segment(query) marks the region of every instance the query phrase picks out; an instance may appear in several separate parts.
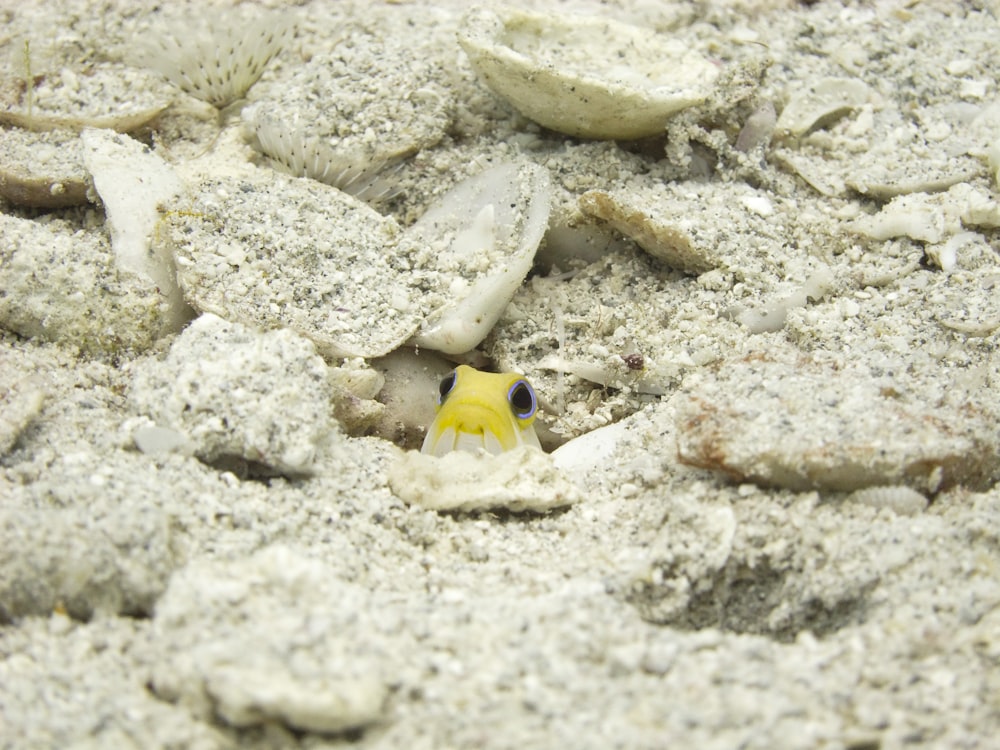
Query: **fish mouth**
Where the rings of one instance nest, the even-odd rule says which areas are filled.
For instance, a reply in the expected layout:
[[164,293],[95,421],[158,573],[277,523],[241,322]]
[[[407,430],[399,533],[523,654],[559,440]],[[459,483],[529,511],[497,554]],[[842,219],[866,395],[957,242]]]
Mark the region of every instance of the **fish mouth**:
[[422,448],[422,452],[433,456],[440,457],[452,451],[461,451],[475,454],[482,451],[494,455],[499,455],[507,450],[497,435],[489,429],[483,429],[473,432],[451,426],[440,431],[436,436],[430,430]]

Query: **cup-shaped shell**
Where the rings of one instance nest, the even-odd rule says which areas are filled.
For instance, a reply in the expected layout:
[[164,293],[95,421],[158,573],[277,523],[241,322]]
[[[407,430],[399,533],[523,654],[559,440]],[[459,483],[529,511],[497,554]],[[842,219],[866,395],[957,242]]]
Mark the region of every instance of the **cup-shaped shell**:
[[635,139],[662,133],[667,120],[677,112],[705,99],[719,70],[680,41],[647,30],[598,17],[537,14],[511,10],[500,15],[479,8],[465,15],[458,38],[478,76],[486,85],[524,115],[546,127],[572,136],[602,139]]

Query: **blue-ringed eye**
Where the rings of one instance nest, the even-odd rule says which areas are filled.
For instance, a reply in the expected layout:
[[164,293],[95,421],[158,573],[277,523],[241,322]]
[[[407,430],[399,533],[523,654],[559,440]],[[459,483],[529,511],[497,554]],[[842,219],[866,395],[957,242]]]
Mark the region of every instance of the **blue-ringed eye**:
[[457,379],[457,373],[453,370],[439,382],[439,396],[438,403],[442,404],[445,399],[455,386]]
[[520,419],[527,419],[534,415],[537,408],[537,403],[535,393],[532,387],[525,380],[517,380],[510,388],[508,392],[508,400],[516,417]]

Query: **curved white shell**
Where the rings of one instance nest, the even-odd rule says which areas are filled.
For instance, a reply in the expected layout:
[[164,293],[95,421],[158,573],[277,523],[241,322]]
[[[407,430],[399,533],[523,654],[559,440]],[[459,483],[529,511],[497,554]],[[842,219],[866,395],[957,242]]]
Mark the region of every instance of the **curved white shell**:
[[799,136],[818,126],[865,104],[873,96],[870,88],[860,79],[830,77],[822,79],[808,88],[793,95],[781,113],[776,124],[777,133]]
[[496,322],[531,268],[536,250],[547,228],[550,202],[550,182],[547,170],[537,165],[506,163],[460,183],[404,233],[400,246],[402,254],[415,254],[418,248],[427,247],[438,253],[433,266],[442,271],[454,271],[453,279],[443,304],[430,314],[410,344],[451,354],[469,351],[480,343]]
[[478,8],[464,17],[458,38],[479,78],[496,93],[530,119],[559,132],[586,138],[634,139],[662,133],[669,116],[705,99],[719,70],[681,42],[646,30],[599,17],[537,14],[512,10],[504,12],[503,16]]

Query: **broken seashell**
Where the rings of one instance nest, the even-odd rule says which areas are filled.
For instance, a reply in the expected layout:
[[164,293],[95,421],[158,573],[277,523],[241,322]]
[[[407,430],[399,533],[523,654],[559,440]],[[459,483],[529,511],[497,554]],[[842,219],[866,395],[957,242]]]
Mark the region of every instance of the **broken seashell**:
[[[128,396],[135,411],[150,418],[156,426],[174,431],[179,436],[172,441],[207,463],[227,465],[233,459],[254,462],[287,475],[311,474],[325,441],[338,431],[328,412],[332,394],[328,364],[316,353],[315,344],[287,329],[261,331],[208,314],[199,316],[174,339],[164,359],[137,366]],[[135,439],[141,450],[148,441],[148,434]]]
[[404,448],[419,450],[425,438],[427,427],[435,418],[435,402],[429,395],[437,393],[442,379],[455,367],[454,363],[429,350],[418,351],[403,347],[386,356],[372,361],[372,367],[383,376],[384,384],[376,398],[385,407],[370,433],[391,441]]
[[988,153],[988,160],[989,166],[993,173],[994,179],[998,187],[1000,187],[1000,139],[997,139],[990,145]]
[[807,278],[799,289],[780,299],[772,301],[760,308],[752,309],[734,310],[730,315],[754,334],[778,331],[785,326],[788,312],[793,309],[806,306],[811,302],[817,302],[825,298],[834,286],[835,280],[832,270],[822,265]]
[[776,210],[771,200],[763,193],[745,185],[735,184],[713,187],[711,191],[694,184],[665,185],[653,177],[635,177],[623,188],[607,191],[592,190],[577,199],[581,211],[602,221],[636,242],[647,253],[673,268],[692,274],[700,274],[715,268],[740,266],[747,247],[759,246],[763,240],[781,242],[783,237],[775,231],[770,215]]
[[593,189],[579,198],[580,209],[585,213],[609,223],[615,230],[632,239],[645,251],[672,267],[690,274],[698,274],[716,267],[720,262],[714,247],[708,243],[699,241],[697,231],[690,231],[688,217],[682,214],[670,215],[669,205],[650,204],[634,191],[623,191],[612,193]]
[[776,132],[783,135],[800,136],[817,127],[827,124],[850,111],[865,104],[871,96],[871,91],[865,83],[857,78],[824,78],[808,88],[793,95],[779,116],[776,126]]
[[293,28],[286,14],[268,14],[249,23],[235,22],[231,15],[220,14],[201,18],[177,18],[142,39],[131,57],[135,63],[155,71],[186,93],[220,108],[244,97],[248,89],[259,79],[268,63],[280,52]]
[[877,486],[868,487],[854,491],[846,500],[868,506],[877,510],[888,509],[897,515],[908,516],[915,516],[925,511],[929,503],[927,497],[910,487],[903,485]]
[[390,467],[387,476],[390,490],[405,502],[428,510],[465,512],[501,508],[514,512],[542,512],[571,505],[582,497],[580,491],[556,466],[551,456],[531,446],[522,446],[497,455],[453,451],[441,457],[427,455],[413,451],[402,453]]
[[[930,140],[924,127],[892,105],[876,110],[866,104],[853,117],[846,117],[826,130],[818,130],[810,133],[794,144],[794,148],[779,147],[770,152],[773,159],[785,169],[799,176],[820,193],[829,196],[846,196],[849,190],[883,201],[902,195],[918,192],[940,192],[960,182],[971,180],[982,171],[978,158],[966,153],[968,144],[959,133],[962,129],[954,128],[951,135],[940,141]],[[866,156],[863,160],[857,157],[862,153]]]
[[845,370],[820,362],[774,362],[760,357],[730,361],[718,369],[689,379],[677,405],[678,459],[685,464],[719,471],[738,481],[803,491],[812,489],[852,491],[875,486],[904,485],[929,494],[961,484],[976,489],[991,486],[1000,474],[995,414],[974,398],[974,392],[956,392],[946,404],[927,403],[918,397],[905,397],[887,387],[884,380],[859,363]]
[[312,136],[301,128],[291,128],[267,113],[256,105],[246,108],[243,113],[256,139],[255,145],[260,152],[267,155],[274,166],[296,177],[307,177],[335,187],[371,204],[391,196],[394,190],[391,182],[378,176],[389,163],[390,159],[358,162],[355,154],[343,155],[321,138]]
[[435,266],[455,273],[452,281],[410,344],[450,354],[464,353],[476,347],[491,330],[531,268],[535,253],[548,225],[550,198],[550,179],[546,169],[537,165],[508,163],[493,168],[462,183],[446,195],[404,234],[399,247],[408,253],[426,247],[436,254]]
[[486,85],[524,115],[546,127],[572,136],[607,139],[635,139],[663,133],[666,121],[677,112],[705,100],[718,73],[717,68],[683,42],[630,25],[595,17],[532,13],[509,9],[500,16],[486,9],[475,9],[463,18],[458,38],[478,76]]
[[8,365],[0,379],[0,457],[5,456],[14,447],[22,433],[28,428],[41,413],[49,396],[50,386],[45,375],[38,373],[27,375],[20,373]]
[[409,262],[388,251],[398,242],[399,225],[351,196],[323,184],[263,170],[235,177],[209,178],[194,186],[190,197],[170,204],[156,237],[174,254],[184,298],[197,310],[260,328],[288,327],[310,338],[330,357],[381,356],[403,343],[416,329],[421,321]]
[[894,198],[876,214],[865,215],[848,225],[851,230],[868,238],[879,241],[902,236],[936,245],[961,233],[963,226],[993,228],[1000,226],[1000,206],[986,194],[974,189],[968,183],[960,183],[941,193],[914,193]]
[[147,147],[128,137],[110,130],[85,129],[80,136],[83,146],[83,158],[104,207],[116,261],[119,268],[139,275],[153,283],[162,299],[165,318],[172,329],[178,330],[190,314],[178,288],[173,260],[169,253],[152,251],[151,237],[160,219],[159,205],[177,196],[182,190],[182,183],[171,167]]

